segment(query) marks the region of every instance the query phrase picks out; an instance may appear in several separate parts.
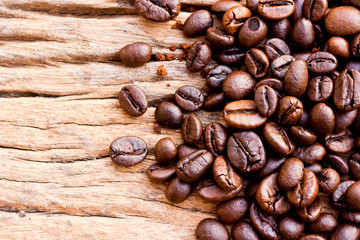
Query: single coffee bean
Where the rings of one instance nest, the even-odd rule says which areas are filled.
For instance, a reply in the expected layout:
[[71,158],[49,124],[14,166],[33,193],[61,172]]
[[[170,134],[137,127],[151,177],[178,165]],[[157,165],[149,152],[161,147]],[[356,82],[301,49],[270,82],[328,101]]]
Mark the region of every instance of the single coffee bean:
[[358,110],[356,109],[354,110],[346,112],[336,111],[335,112],[335,124],[334,131],[335,133],[338,132],[346,130],[355,120],[357,116]]
[[226,11],[232,7],[237,6],[244,6],[244,4],[240,2],[231,0],[222,0],[215,2],[211,7],[211,12],[218,16],[221,19],[223,15]]
[[254,96],[255,101],[258,111],[264,116],[268,117],[272,116],[275,112],[277,107],[278,101],[278,97],[275,90],[272,88],[266,85],[259,86],[261,87],[256,88]]
[[253,228],[251,224],[246,221],[241,221],[234,225],[232,229],[231,234],[233,240],[260,240],[260,238],[257,233],[255,229]]
[[317,76],[312,78],[309,82],[307,90],[308,96],[308,97],[311,101],[318,102],[325,102],[330,99],[333,93],[333,83],[332,79],[327,76]]
[[246,0],[246,7],[250,9],[251,12],[255,13],[257,10],[257,6],[259,2],[259,0]]
[[290,55],[282,55],[273,60],[273,61],[271,64],[271,72],[277,77],[283,79],[285,76],[291,62],[295,61],[295,58]]
[[277,158],[268,158],[266,163],[264,167],[260,171],[256,173],[256,178],[258,179],[262,179],[275,172],[277,172],[285,161],[286,160],[284,157],[281,157]]
[[110,156],[113,161],[120,166],[124,166],[127,167],[132,166],[139,163],[140,162],[146,157],[148,150],[146,145],[144,141],[141,139],[137,137],[120,137],[112,142],[110,146]]
[[316,134],[312,132],[312,131],[301,126],[291,126],[290,130],[290,134],[292,138],[293,139],[298,143],[302,145],[309,145],[314,144],[317,138]]
[[333,131],[335,124],[335,116],[333,110],[328,106],[324,103],[319,103],[314,106],[310,112],[310,123],[314,131],[315,131],[322,136],[329,134]]
[[330,34],[338,36],[343,36],[354,35],[360,32],[360,10],[354,7],[350,6],[339,6],[341,7],[336,7],[330,10],[326,16],[324,21],[326,29]]
[[292,15],[295,9],[295,4],[293,0],[259,0],[259,2],[257,8],[258,11],[261,16],[269,20],[279,20],[284,19]]
[[323,236],[315,234],[305,234],[307,235],[303,235],[299,240],[326,240]]
[[180,160],[194,152],[198,151],[200,149],[198,148],[193,146],[185,145],[187,144],[182,144],[178,146],[178,159]]
[[286,42],[279,38],[271,38],[265,42],[264,47],[265,54],[266,54],[270,61],[272,61],[278,57],[284,55],[289,55],[290,53],[290,49]]
[[225,191],[217,185],[217,183],[212,179],[207,179],[199,182],[196,188],[196,193],[202,198],[208,201],[213,202],[225,201],[233,198],[240,193],[243,187],[242,183],[237,189],[236,189],[232,191],[228,192]]
[[326,0],[305,0],[304,2],[303,9],[304,15],[305,17],[313,22],[320,21],[324,16],[328,8],[328,1]]
[[238,64],[244,60],[245,56],[246,50],[242,49],[238,47],[233,47],[231,48],[222,50],[217,52],[217,59],[219,63],[229,65],[233,65]]
[[[207,29],[206,34],[206,39],[210,42],[211,46],[216,48],[219,49],[225,49],[233,47],[235,43],[235,39],[233,36],[228,34],[221,28],[213,27],[211,27]],[[224,0],[226,1],[228,0]]]
[[192,188],[191,184],[183,181],[180,178],[176,177],[175,178],[171,180],[166,189],[166,197],[169,202],[176,203],[180,203],[184,201],[190,196],[192,189]]
[[331,213],[327,213],[323,212],[325,213],[321,213],[319,217],[316,221],[309,225],[309,231],[313,233],[330,233],[334,231],[338,224],[337,220],[333,214]]
[[[222,86],[222,84],[225,79],[232,71],[228,66],[220,65],[218,65],[209,70],[209,71],[206,78],[206,85],[212,88],[221,88]],[[224,1],[228,1],[226,0],[221,0]]]
[[214,219],[208,218],[206,218],[201,221],[196,228],[195,233],[196,239],[201,240],[228,240],[231,238],[227,229],[223,224],[218,221]]
[[334,134],[330,134],[326,136],[325,137],[325,144],[326,148],[335,153],[346,153],[351,150],[354,146],[354,142],[355,140],[353,134],[348,130],[344,130],[344,131]]
[[305,228],[305,224],[293,217],[286,217],[282,219],[279,224],[279,230],[281,235],[281,239],[287,240],[298,239],[304,232]]
[[295,4],[295,8],[294,12],[291,17],[291,19],[294,23],[295,22],[299,20],[304,17],[303,10],[304,0],[294,0]]
[[291,23],[289,19],[286,18],[281,20],[276,21],[272,21],[270,24],[270,30],[273,36],[280,39],[284,40],[284,41],[288,39],[291,29]]
[[298,146],[293,153],[292,156],[298,158],[303,161],[305,165],[311,165],[316,163],[320,161],[325,156],[326,152],[325,148],[319,143],[314,143],[314,144],[306,146]]
[[360,72],[356,70],[352,69],[350,70],[346,69],[336,78],[334,86],[334,103],[337,108],[342,111],[348,111],[353,110],[360,107]]
[[325,165],[325,166],[333,169],[336,170],[337,173],[341,175],[345,175],[348,173],[349,169],[349,167],[346,161],[340,156],[333,154],[328,154],[322,161],[323,165]]
[[174,18],[179,15],[180,9],[180,0],[158,0],[154,1],[144,0],[135,0],[135,8],[138,14],[143,17],[149,20],[160,22],[168,21]]
[[360,180],[360,154],[358,153],[353,153],[350,158],[349,161],[349,167],[351,174],[356,180]]
[[295,145],[291,139],[288,136],[284,129],[275,123],[270,121],[268,121],[265,125],[263,129],[263,135],[266,142],[270,147],[273,151],[282,156],[284,156],[292,154],[295,149]]
[[313,164],[305,167],[305,168],[310,170],[316,175],[320,175],[324,168],[323,167],[320,163],[315,163],[317,164]]
[[141,42],[138,42],[127,45],[120,49],[118,57],[126,66],[131,67],[137,67],[142,65],[146,63],[150,60],[152,52],[152,48],[149,44]]
[[355,36],[354,36],[353,40],[351,44],[351,52],[352,56],[359,58],[360,56],[360,33]]
[[193,12],[186,20],[183,27],[183,30],[186,36],[191,37],[193,37],[201,35],[205,33],[208,28],[210,28],[213,24],[213,19],[210,13],[206,10],[200,10]]
[[325,168],[321,173],[321,174],[318,179],[319,183],[319,187],[320,191],[324,193],[329,194],[333,193],[338,187],[340,183],[340,177],[339,175],[334,169],[330,168]]
[[173,177],[175,176],[175,166],[172,165],[164,166],[156,164],[152,164],[148,169],[146,173],[149,178],[149,179],[155,182],[164,182],[169,180]]
[[215,156],[219,156],[220,155],[224,152],[227,142],[227,132],[226,128],[220,123],[215,122],[211,123],[210,123],[205,127],[203,137],[204,135],[204,140],[205,148],[209,151]]
[[242,180],[241,178],[232,167],[230,163],[226,161],[224,157],[222,156],[218,156],[214,161],[212,168],[213,176],[218,185],[224,190],[227,191],[231,191],[237,189],[241,184],[242,186]]
[[155,114],[155,118],[157,122],[161,125],[165,127],[176,129],[176,128],[180,128],[183,118],[183,114],[178,106],[172,103],[168,102],[162,102],[156,107]]
[[175,143],[168,137],[160,139],[157,143],[156,143],[154,152],[155,154],[155,158],[159,164],[166,164],[171,162],[174,161],[177,155],[177,148]]
[[209,63],[210,62],[212,53],[210,48],[205,42],[201,41],[197,41],[192,44],[192,45],[189,50],[186,61],[186,65],[187,69],[193,72],[198,72],[204,69]]
[[295,97],[290,96],[286,96],[286,97],[281,98],[278,104],[277,119],[280,124],[285,125],[293,125],[297,123],[303,113],[303,105],[300,101],[300,100]]
[[213,157],[211,153],[205,150],[199,150],[195,152],[194,152],[183,158],[177,163],[176,168],[176,173],[178,177],[182,180],[186,182],[194,182],[199,180],[207,171],[207,170],[211,168],[213,161]]
[[283,96],[283,82],[277,79],[273,78],[267,78],[258,82],[254,87],[254,92],[256,92],[257,88],[258,88],[264,85],[268,86],[275,90],[276,94],[277,94],[278,98],[282,98]]
[[237,222],[241,220],[245,215],[248,211],[249,207],[249,203],[248,202],[245,198],[241,197],[236,197],[232,199],[218,204],[216,210],[216,214],[218,219],[225,224],[228,224]]
[[278,176],[278,183],[281,188],[287,191],[296,186],[303,177],[304,171],[304,163],[300,160],[296,158],[288,158],[283,164],[280,169]]
[[199,89],[196,88],[191,86],[184,86],[176,90],[175,95],[175,101],[179,107],[186,111],[194,111],[199,110],[202,106],[204,102],[204,96]]
[[345,200],[345,194],[347,190],[351,185],[355,183],[355,181],[349,180],[348,180],[340,183],[339,187],[334,191],[331,197],[332,202],[334,205],[335,206],[339,208],[344,208],[348,206]]
[[280,215],[284,214],[289,211],[291,206],[286,197],[286,193],[281,191],[281,189],[278,183],[278,179],[279,173],[273,173],[262,180],[259,185],[256,192],[256,201],[259,207],[264,211],[270,214],[276,215]]
[[307,60],[308,67],[310,71],[316,74],[326,74],[336,69],[337,65],[337,60],[335,56],[330,53],[326,52],[316,52],[312,54],[311,54]]
[[264,124],[267,120],[267,118],[262,116],[257,110],[255,101],[251,100],[239,100],[237,101],[231,102],[226,105],[223,112],[225,121],[232,127],[235,128],[247,130],[252,129],[259,127]]
[[258,233],[260,233],[263,237],[267,239],[271,239],[275,240],[280,239],[280,234],[278,226],[278,221],[276,216],[268,214],[262,211],[261,210],[256,204],[257,203],[253,203],[250,207],[250,218],[252,222]]
[[193,145],[199,142],[202,136],[203,128],[201,121],[195,114],[189,114],[189,115],[185,117],[182,124],[181,133],[183,139],[185,143],[192,145]]
[[233,35],[238,32],[248,18],[250,18],[252,15],[251,11],[247,8],[242,6],[234,6],[226,11],[223,16],[222,21],[222,26],[224,27],[225,31],[229,33],[231,35]]
[[226,97],[224,92],[216,92],[214,93],[213,93],[208,96],[207,97],[204,102],[204,107],[206,111],[215,111],[222,110],[224,107],[226,103]]
[[360,211],[348,210],[344,210],[339,213],[339,220],[341,220],[355,225],[359,225],[360,223]]
[[265,150],[262,142],[260,138],[256,133],[249,131],[242,132],[237,132],[230,136],[227,145],[227,154],[229,159],[233,165],[238,171],[243,172],[247,172],[247,173],[259,171],[260,169],[264,167],[266,160]]
[[322,208],[322,204],[320,198],[318,197],[317,196],[313,203],[306,207],[302,208],[296,208],[296,211],[297,215],[303,222],[308,223],[316,221],[319,217],[321,213]]
[[360,200],[360,181],[358,181],[356,182],[350,186],[349,187],[346,191],[345,195],[345,199],[348,205],[349,206],[353,209],[359,211],[360,211],[360,204],[359,206]]
[[254,17],[249,18],[240,29],[239,31],[238,38],[239,45],[242,47],[247,48],[253,47],[260,43],[266,36],[268,31],[268,27],[266,23],[261,19],[258,17],[254,16]]
[[143,115],[146,111],[148,106],[148,101],[146,96],[142,90],[138,87],[135,85],[127,85],[122,88],[119,95],[119,100],[121,108],[128,114],[132,116],[139,116]]
[[315,42],[315,33],[312,22],[310,20],[303,18],[302,18],[296,22],[293,26],[291,30],[290,37],[292,41],[293,45],[300,49],[307,50],[312,48]]
[[246,53],[245,58],[245,64],[247,68],[248,71],[256,78],[260,78],[265,76],[269,68],[269,61],[265,53],[258,49],[254,48],[252,48]]
[[349,224],[340,224],[330,237],[330,240],[344,240],[342,239],[351,240],[358,240],[360,237],[360,228],[357,226],[356,226]]
[[345,39],[341,37],[335,36],[333,37],[332,37],[328,40],[326,45],[329,52],[333,54],[338,57],[342,58],[347,59],[350,57],[350,49],[349,42]]
[[235,100],[243,99],[247,97],[252,91],[255,84],[255,80],[253,79],[249,73],[242,71],[234,71],[229,74],[228,75],[223,82],[222,87],[223,92],[225,93],[228,98]]
[[287,94],[293,96],[298,97],[304,94],[306,90],[308,83],[308,70],[306,62],[302,60],[296,60],[292,62],[291,62],[287,71],[284,78],[284,89]]

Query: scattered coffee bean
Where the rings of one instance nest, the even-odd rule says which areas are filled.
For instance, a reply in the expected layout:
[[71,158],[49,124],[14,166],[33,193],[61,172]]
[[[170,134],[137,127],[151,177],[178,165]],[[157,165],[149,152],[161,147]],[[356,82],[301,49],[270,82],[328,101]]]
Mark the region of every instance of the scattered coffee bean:
[[194,114],[190,114],[184,118],[182,125],[181,132],[182,137],[185,143],[192,145],[193,145],[199,142],[202,136],[203,128],[202,124],[199,118]]
[[196,228],[195,233],[196,239],[201,240],[228,240],[231,238],[227,229],[223,224],[218,221],[214,219],[208,218],[206,218],[201,221]]
[[282,219],[279,224],[279,229],[281,236],[281,238],[286,240],[297,239],[304,233],[305,228],[305,224],[301,222],[295,218],[291,217],[286,217]]
[[132,166],[139,163],[140,162],[145,158],[148,152],[147,146],[143,140],[137,137],[120,137],[112,142],[110,146],[110,156],[113,161],[118,165],[127,167]]
[[259,86],[261,87],[256,88],[254,96],[255,101],[258,111],[264,116],[268,117],[272,116],[275,112],[278,104],[278,97],[275,90],[272,88],[266,85]]
[[166,164],[171,162],[174,161],[177,155],[177,148],[175,144],[171,139],[171,138],[166,137],[161,139],[156,143],[154,153],[155,151],[155,157],[158,163],[162,164]]
[[199,10],[195,12],[194,12],[188,17],[184,23],[183,30],[184,33],[189,37],[193,37],[204,34],[208,28],[210,28],[213,24],[213,20],[211,14],[206,10]]
[[234,227],[232,229],[231,235],[233,240],[260,240],[260,238],[257,233],[255,229],[253,228],[251,224],[246,221],[241,221],[234,225]]
[[183,181],[180,178],[176,177],[175,178],[171,180],[166,189],[166,196],[167,200],[173,203],[180,203],[184,201],[190,196],[192,189],[192,188],[191,184]]
[[199,110],[202,106],[204,102],[204,96],[200,90],[194,87],[190,86],[184,86],[175,91],[175,101],[179,107],[186,111],[194,111]]
[[135,8],[138,14],[143,17],[149,20],[160,22],[168,21],[174,18],[179,15],[180,9],[180,0],[158,0],[154,1],[144,0],[135,0]]
[[193,44],[190,48],[187,56],[186,63],[186,68],[193,72],[199,72],[205,68],[209,63],[211,59],[212,53],[210,48],[205,42],[201,41],[197,41],[193,43]]
[[284,129],[275,123],[274,122],[268,121],[264,126],[263,131],[263,135],[266,142],[270,147],[270,148],[278,154],[282,156],[286,156],[291,154],[293,153],[295,149],[295,145],[291,139],[288,136]]
[[218,204],[216,210],[216,214],[219,220],[225,224],[234,223],[240,221],[247,213],[249,208],[249,204],[247,200],[245,198],[241,197],[236,197],[232,199],[225,202],[222,202]]
[[233,100],[237,100],[246,98],[252,91],[255,84],[255,80],[253,79],[249,73],[242,71],[234,71],[227,75],[227,76],[223,82],[222,87],[223,92],[224,92],[227,97]]
[[269,66],[269,61],[265,53],[258,49],[254,48],[252,48],[246,53],[245,58],[245,64],[247,68],[247,69],[255,78],[259,78],[265,76],[268,70]]
[[235,6],[227,10],[224,14],[222,20],[222,26],[224,27],[225,31],[229,33],[231,35],[233,35],[238,32],[240,28],[244,25],[245,21],[252,16],[252,15],[251,11],[247,8],[243,6],[239,5],[240,6]]
[[155,118],[158,123],[165,127],[172,128],[180,128],[181,125],[183,120],[183,115],[179,107],[172,103],[168,102],[164,102],[159,104],[156,108],[155,113]]
[[333,169],[329,168],[325,168],[321,173],[318,180],[319,182],[319,187],[320,191],[324,193],[329,194],[333,193],[338,187],[340,183],[340,177],[338,173]]
[[204,135],[204,142],[206,149],[210,151],[214,156],[218,156],[222,154],[224,151],[226,146],[227,140],[227,133],[226,129],[222,124],[214,122],[209,124],[205,127],[203,137]]
[[127,85],[122,88],[119,95],[119,100],[121,108],[128,114],[132,116],[139,116],[143,115],[146,111],[148,107],[148,101],[146,96],[142,90],[138,87],[134,85]]
[[242,47],[248,48],[256,46],[259,43],[266,37],[268,30],[267,24],[261,19],[258,17],[254,16],[245,21],[245,22],[239,31],[238,38],[239,45]]
[[175,176],[175,166],[171,165],[167,166],[157,165],[159,164],[152,164],[148,169],[146,173],[150,180],[151,180],[155,182],[164,182],[169,180],[173,177]]
[[125,47],[121,48],[119,52],[119,57],[120,59],[126,66],[131,67],[137,67],[142,65],[146,63],[150,60],[152,52],[152,48],[149,44],[141,42],[137,42],[125,46]]

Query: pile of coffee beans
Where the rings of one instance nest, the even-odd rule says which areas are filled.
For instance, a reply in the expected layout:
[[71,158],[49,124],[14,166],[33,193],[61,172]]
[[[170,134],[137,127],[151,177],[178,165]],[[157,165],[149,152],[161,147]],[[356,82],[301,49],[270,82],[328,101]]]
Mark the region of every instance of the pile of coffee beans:
[[[360,1],[353,0],[247,0],[245,4],[230,0],[220,0],[213,5],[210,12],[204,9],[193,12],[184,23],[183,32],[188,37],[206,35],[206,41],[195,41],[187,52],[186,65],[188,70],[194,72],[207,71],[205,85],[210,90],[206,93],[192,86],[184,86],[174,92],[174,102],[163,102],[157,105],[155,113],[156,122],[165,128],[180,129],[184,143],[178,146],[169,138],[163,138],[155,145],[155,156],[157,163],[149,167],[146,174],[154,182],[168,182],[165,195],[169,202],[178,203],[185,201],[194,190],[203,199],[218,203],[216,211],[217,219],[203,219],[195,229],[196,239],[248,239],[355,240],[360,239],[360,41]],[[131,166],[143,160],[148,152],[145,142],[137,137],[122,137],[111,143],[110,152],[112,160],[122,166]],[[139,15],[154,21],[169,21],[180,13],[180,0],[135,0],[135,7]],[[147,99],[142,89],[130,84],[121,90],[119,99],[121,106],[128,115],[137,116],[144,114],[148,106]],[[151,59],[151,46],[145,43],[133,43],[120,50],[120,60],[131,67],[142,65]],[[223,117],[226,123],[213,122],[204,126],[195,112],[201,109],[212,111],[223,111]],[[331,213],[323,211],[322,206],[325,200],[335,209]],[[219,64],[210,69],[205,69],[213,58]],[[220,19],[222,27],[213,27],[215,17]],[[246,187],[244,197],[237,196]]]

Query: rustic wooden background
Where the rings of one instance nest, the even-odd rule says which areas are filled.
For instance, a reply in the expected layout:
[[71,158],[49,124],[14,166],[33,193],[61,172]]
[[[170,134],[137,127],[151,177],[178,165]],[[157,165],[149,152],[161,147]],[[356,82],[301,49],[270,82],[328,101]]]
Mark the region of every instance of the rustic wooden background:
[[[215,205],[204,201],[193,194],[187,201],[177,205],[168,202],[164,196],[165,185],[151,183],[145,174],[147,167],[154,163],[153,147],[160,138],[170,135],[179,145],[181,141],[179,131],[162,129],[161,134],[154,132],[154,104],[169,98],[181,85],[192,84],[204,90],[204,82],[199,73],[193,74],[186,71],[185,62],[176,60],[161,62],[152,61],[139,68],[128,68],[113,58],[120,48],[132,42],[143,41],[153,45],[153,53],[171,53],[177,57],[182,53],[180,43],[191,44],[194,40],[185,37],[180,30],[171,28],[175,21],[164,23],[151,22],[136,15],[133,0],[0,0],[0,198],[0,239],[193,239],[195,226],[205,217],[214,217]],[[113,139],[127,135],[141,136],[147,143],[151,151],[143,162],[134,167],[122,168],[115,165],[108,156],[108,148]],[[117,96],[122,86],[131,83],[140,86],[149,98],[150,106],[145,115],[137,118],[129,117],[119,107]],[[177,19],[183,21],[190,15],[185,6],[193,4],[207,8],[217,0],[182,0],[184,7]],[[221,118],[220,112],[208,115],[200,110],[198,114],[205,124]],[[157,76],[157,67],[163,64],[169,74],[164,77]],[[173,45],[177,47],[174,53],[168,49]]]

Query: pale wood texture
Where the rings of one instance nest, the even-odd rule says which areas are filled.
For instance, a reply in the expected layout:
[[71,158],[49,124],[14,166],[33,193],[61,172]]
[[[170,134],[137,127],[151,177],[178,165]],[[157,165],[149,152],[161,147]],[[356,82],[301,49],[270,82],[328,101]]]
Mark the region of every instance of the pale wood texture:
[[[136,15],[133,6],[133,1],[103,0],[0,0],[0,184],[0,217],[2,224],[0,231],[0,239],[194,239],[194,228],[201,219],[214,216],[215,205],[204,201],[193,194],[186,202],[176,205],[167,202],[164,193],[165,185],[151,183],[145,173],[147,167],[154,163],[153,147],[161,137],[170,136],[179,144],[181,143],[179,130],[162,129],[161,135],[153,131],[155,104],[165,99],[170,99],[178,87],[188,84],[204,89],[204,81],[199,74],[188,73],[183,61],[150,62],[139,68],[128,68],[115,59],[119,49],[125,45],[137,41],[143,41],[152,45],[154,53],[172,53],[177,57],[181,54],[180,43],[191,43],[195,40],[186,38],[180,30],[170,28],[176,22],[156,23],[148,21]],[[108,155],[108,148],[113,139],[127,135],[141,136],[149,146],[150,152],[143,162],[133,167],[121,168],[112,163]],[[149,98],[150,107],[144,116],[136,118],[128,117],[119,107],[117,96],[122,86],[131,83],[140,86]],[[220,113],[198,112],[204,124],[214,121],[222,121]],[[183,3],[208,7],[216,0],[182,0]],[[159,77],[156,72],[159,65],[164,65],[168,73],[166,77]],[[177,19],[184,21],[190,13],[182,11]],[[174,53],[168,50],[173,44],[178,48]]]

